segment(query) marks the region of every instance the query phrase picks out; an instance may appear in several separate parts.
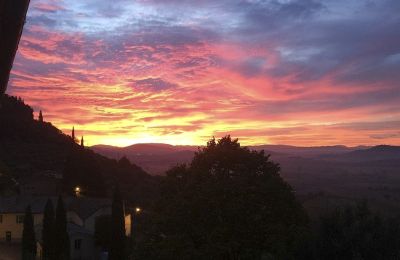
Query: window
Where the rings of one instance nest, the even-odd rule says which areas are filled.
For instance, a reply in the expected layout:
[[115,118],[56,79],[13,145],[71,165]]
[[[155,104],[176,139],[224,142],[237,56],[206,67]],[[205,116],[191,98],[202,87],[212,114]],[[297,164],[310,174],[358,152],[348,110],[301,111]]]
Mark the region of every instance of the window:
[[24,221],[24,215],[17,215],[16,218],[16,222],[19,223],[23,223]]
[[10,231],[7,231],[6,234],[6,242],[11,242],[12,236]]
[[74,246],[75,250],[80,250],[82,245],[82,240],[80,239],[78,239],[74,241]]

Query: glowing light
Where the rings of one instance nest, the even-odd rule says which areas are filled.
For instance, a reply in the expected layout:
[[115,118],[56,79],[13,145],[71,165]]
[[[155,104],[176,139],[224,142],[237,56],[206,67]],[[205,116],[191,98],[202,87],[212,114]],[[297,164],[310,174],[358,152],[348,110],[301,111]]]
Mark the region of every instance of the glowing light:
[[75,186],[74,192],[75,190],[75,195],[78,196],[82,195],[81,194],[81,189],[78,185],[76,188]]

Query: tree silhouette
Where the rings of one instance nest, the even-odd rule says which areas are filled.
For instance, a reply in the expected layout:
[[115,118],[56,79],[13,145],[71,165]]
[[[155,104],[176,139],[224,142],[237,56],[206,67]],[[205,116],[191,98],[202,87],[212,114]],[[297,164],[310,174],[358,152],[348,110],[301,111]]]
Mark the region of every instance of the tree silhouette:
[[38,119],[40,123],[41,122],[44,122],[43,117],[42,111],[40,110]]
[[108,251],[110,250],[111,238],[111,226],[112,228],[111,216],[107,215],[103,215],[105,216],[100,216],[96,218],[95,223],[95,242],[96,246],[98,246],[103,250]]
[[345,259],[362,259],[366,260],[385,259],[400,259],[400,223],[399,219],[385,219],[375,214],[370,210],[365,202],[353,206],[349,206],[345,208],[337,208],[330,213],[322,217],[317,240],[317,245],[318,259],[334,260]]
[[60,260],[65,260],[70,258],[70,245],[69,236],[67,232],[67,223],[66,212],[63,201],[61,196],[59,196],[57,204],[55,221],[54,230],[54,243],[55,259]]
[[82,195],[93,196],[104,196],[107,187],[106,187],[102,173],[104,167],[102,168],[97,156],[91,151],[86,149],[81,149],[78,147],[72,149],[65,163],[63,174],[64,179],[63,180],[64,191],[68,194],[73,194],[75,187],[79,186],[82,190]]
[[76,142],[75,131],[74,126],[72,129],[72,133],[71,137],[74,143]]
[[24,222],[22,240],[22,260],[34,260],[36,257],[36,241],[34,229],[34,221],[32,213],[31,208],[29,205],[26,209],[24,218]]
[[[160,198],[153,210],[152,223],[146,231],[148,233],[139,246],[139,250],[143,250],[142,258],[183,259],[259,259],[263,258],[280,259],[308,259],[308,247],[306,243],[308,235],[308,218],[300,203],[296,199],[290,186],[282,180],[279,174],[280,166],[270,161],[264,152],[251,151],[245,147],[241,147],[238,141],[227,136],[217,141],[213,139],[207,143],[207,147],[199,149],[189,166],[181,165],[173,168],[167,172],[167,176],[162,185]],[[152,249],[148,250],[150,244]]]
[[54,255],[54,247],[55,243],[54,230],[55,220],[53,203],[49,198],[45,206],[44,213],[43,221],[42,238],[42,250],[43,260],[55,260]]
[[122,260],[126,259],[125,243],[126,243],[125,225],[124,206],[123,202],[118,186],[115,189],[113,197],[112,208],[111,231],[111,241],[109,259],[112,260]]

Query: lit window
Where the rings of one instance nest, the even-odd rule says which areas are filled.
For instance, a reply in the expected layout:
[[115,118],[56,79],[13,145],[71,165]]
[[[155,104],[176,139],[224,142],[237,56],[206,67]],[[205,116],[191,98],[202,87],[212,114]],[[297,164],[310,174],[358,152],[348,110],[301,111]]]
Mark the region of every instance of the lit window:
[[24,215],[17,215],[16,218],[16,222],[19,223],[23,223],[24,221]]
[[81,239],[78,239],[74,241],[74,246],[75,250],[80,250],[81,249],[82,241]]

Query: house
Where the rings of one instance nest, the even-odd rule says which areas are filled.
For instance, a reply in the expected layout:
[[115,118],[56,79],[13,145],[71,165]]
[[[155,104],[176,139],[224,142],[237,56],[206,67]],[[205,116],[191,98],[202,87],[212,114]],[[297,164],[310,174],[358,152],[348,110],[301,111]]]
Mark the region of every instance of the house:
[[[111,215],[111,200],[105,199],[82,197],[65,197],[64,202],[67,213],[67,230],[70,238],[71,252],[71,259],[89,260],[96,259],[98,249],[95,245],[94,239],[96,219],[102,216],[107,216]],[[35,231],[38,242],[38,256],[41,257],[41,234],[44,208],[48,198],[46,197],[33,197],[15,196],[13,197],[0,197],[0,242],[11,243],[20,243],[22,238],[24,214],[26,207],[30,204],[34,219]],[[126,214],[125,220],[127,235],[130,235],[130,215]],[[57,201],[57,197],[51,197],[54,207],[56,207]]]

